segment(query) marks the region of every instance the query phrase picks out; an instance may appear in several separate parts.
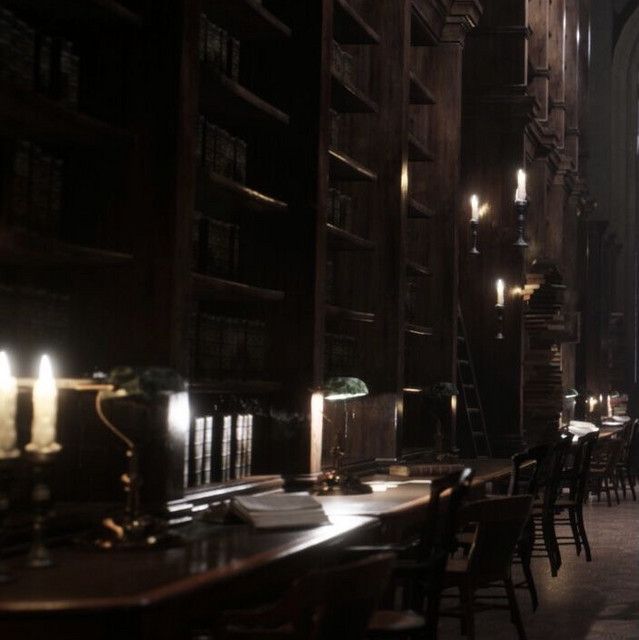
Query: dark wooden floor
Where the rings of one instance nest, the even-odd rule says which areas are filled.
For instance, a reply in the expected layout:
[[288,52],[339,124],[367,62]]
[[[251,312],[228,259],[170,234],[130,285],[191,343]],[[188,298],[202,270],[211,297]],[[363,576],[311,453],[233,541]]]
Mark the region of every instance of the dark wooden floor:
[[[518,590],[518,598],[530,640],[639,640],[639,502],[622,501],[621,505],[609,508],[603,503],[592,502],[586,509],[586,522],[593,551],[593,562],[587,563],[583,557],[577,557],[573,547],[562,547],[563,565],[557,578],[551,578],[547,560],[535,559],[533,568],[539,591],[540,606],[536,614],[532,613],[527,592]],[[477,640],[509,640],[518,637],[505,611],[481,613],[477,615]],[[457,620],[447,619],[441,622],[440,637],[444,640],[462,638]]]

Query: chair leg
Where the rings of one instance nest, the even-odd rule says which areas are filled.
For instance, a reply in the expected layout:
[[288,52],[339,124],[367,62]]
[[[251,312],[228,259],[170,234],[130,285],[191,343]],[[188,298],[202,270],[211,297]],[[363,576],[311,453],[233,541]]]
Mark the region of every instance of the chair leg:
[[463,629],[462,633],[467,636],[471,640],[475,640],[474,611],[473,605],[474,595],[473,590],[469,584],[464,584],[460,586],[460,596],[462,611]]
[[592,559],[591,555],[591,551],[588,539],[586,532],[584,520],[583,515],[583,507],[581,504],[577,504],[575,511],[575,516],[581,539],[585,552],[586,561],[590,562]]
[[611,474],[611,479],[617,505],[621,504],[620,503],[620,499],[618,491],[618,477],[614,469]]
[[440,608],[441,594],[439,593],[428,594],[426,608],[426,626],[424,636],[425,640],[437,640],[437,635],[439,620],[439,612]]
[[610,489],[609,484],[608,478],[607,475],[604,479],[604,490],[606,494],[607,498],[607,502],[608,508],[612,506]]
[[625,500],[627,496],[626,495],[626,482],[625,480],[623,468],[618,468],[617,471],[617,476],[618,480],[622,493],[623,499]]
[[522,568],[531,599],[532,609],[534,613],[538,607],[538,596],[534,579],[531,569],[530,556],[531,555],[520,549],[519,554],[521,561]]
[[544,541],[549,558],[551,569],[551,576],[556,577],[561,564],[561,556],[559,546],[556,537],[553,514],[549,515],[545,514],[542,518],[542,526]]
[[581,545],[580,536],[577,524],[574,510],[572,508],[568,508],[568,513],[573,539],[575,544],[576,550],[577,555],[579,556],[581,552]]
[[518,634],[519,640],[527,640],[525,629],[521,617],[512,580],[510,577],[504,580],[504,583],[509,603],[511,615],[511,619],[517,630]]
[[633,501],[636,501],[635,482],[635,478],[630,470],[626,465],[626,470],[628,478],[629,487],[633,498]]

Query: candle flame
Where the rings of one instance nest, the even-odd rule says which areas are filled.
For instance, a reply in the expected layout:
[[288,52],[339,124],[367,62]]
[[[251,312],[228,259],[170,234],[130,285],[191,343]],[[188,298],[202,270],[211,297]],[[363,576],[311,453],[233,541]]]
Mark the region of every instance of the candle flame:
[[8,381],[11,377],[11,372],[10,363],[7,355],[5,351],[0,351],[0,383]]
[[39,368],[39,380],[45,382],[53,382],[54,379],[52,366],[51,361],[48,355],[44,354],[41,357]]
[[479,203],[478,196],[474,194],[473,194],[470,199],[471,206],[473,210],[474,210],[479,207]]

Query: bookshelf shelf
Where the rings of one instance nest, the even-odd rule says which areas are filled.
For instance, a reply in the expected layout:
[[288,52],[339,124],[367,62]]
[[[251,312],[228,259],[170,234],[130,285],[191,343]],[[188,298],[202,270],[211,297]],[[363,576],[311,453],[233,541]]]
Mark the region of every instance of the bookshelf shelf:
[[362,181],[375,182],[377,179],[377,174],[355,160],[344,154],[331,149],[329,153],[330,177],[336,180],[349,181]]
[[411,46],[435,46],[437,43],[437,38],[429,26],[428,21],[415,1],[413,0],[411,4]]
[[417,336],[428,337],[433,335],[433,331],[432,327],[425,326],[412,323],[405,323],[405,329],[406,333]]
[[327,239],[328,245],[331,249],[341,251],[371,251],[375,249],[375,244],[369,240],[333,225],[327,223]]
[[436,102],[434,97],[430,90],[418,79],[415,73],[411,71],[410,74],[410,85],[409,92],[410,104],[415,105],[432,105]]
[[249,211],[255,213],[271,213],[280,214],[288,212],[287,203],[252,189],[227,177],[214,173],[206,173],[202,172],[198,181],[199,193],[199,206],[206,211],[208,202],[213,202],[217,205],[226,207],[235,210]]
[[38,23],[46,23],[48,30],[58,31],[62,29],[97,29],[106,26],[116,26],[120,27],[124,25],[139,27],[145,24],[142,16],[130,10],[115,0],[5,0],[4,4],[8,9],[17,11]]
[[373,323],[375,320],[375,314],[373,313],[358,311],[333,305],[326,305],[326,313],[328,318],[339,320],[344,320],[363,323]]
[[333,108],[337,111],[343,113],[377,113],[378,109],[377,104],[356,87],[344,83],[332,72],[332,82],[331,99]]
[[370,45],[378,44],[380,40],[379,35],[349,3],[347,0],[335,0],[334,5],[334,34],[335,40],[341,44]]
[[289,116],[285,113],[261,98],[239,83],[211,69],[207,65],[203,65],[201,74],[200,95],[200,107],[202,114],[225,125],[274,126],[289,126]]
[[241,40],[281,40],[291,37],[291,29],[268,10],[258,0],[205,0],[203,7],[207,16],[217,24],[226,29]]
[[206,298],[242,301],[262,301],[271,302],[282,301],[284,298],[284,292],[282,291],[257,287],[243,283],[198,273],[192,273],[192,281],[194,294],[200,299]]
[[409,132],[408,141],[408,146],[409,160],[417,162],[428,161],[434,161],[434,156],[423,141],[418,138],[415,134]]
[[406,269],[408,274],[416,276],[431,276],[434,274],[430,268],[413,261],[406,261]]
[[433,211],[428,207],[425,204],[421,203],[413,198],[409,198],[408,207],[408,219],[430,219],[435,215]]
[[62,104],[33,92],[2,82],[0,88],[3,98],[0,102],[0,135],[11,137],[25,137],[62,146],[119,146],[131,144],[135,137],[125,129],[107,123],[88,115],[65,108]]
[[115,267],[131,265],[134,257],[130,254],[72,244],[16,230],[4,230],[0,231],[0,263],[18,265],[27,264],[31,266],[44,266],[67,265]]
[[282,388],[282,384],[278,382],[273,381],[240,379],[236,380],[230,379],[222,380],[196,380],[189,383],[189,390],[195,393],[226,393],[269,394],[279,392]]

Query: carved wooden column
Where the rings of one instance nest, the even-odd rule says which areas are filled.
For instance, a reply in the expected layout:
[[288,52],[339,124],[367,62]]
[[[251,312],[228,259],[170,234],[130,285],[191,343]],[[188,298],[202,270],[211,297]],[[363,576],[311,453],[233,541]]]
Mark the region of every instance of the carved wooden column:
[[566,108],[565,95],[565,64],[566,0],[554,0],[550,5],[550,18],[548,36],[549,43],[548,56],[550,75],[550,110],[549,115],[550,125],[557,137],[559,147],[564,148],[565,126],[565,112]]

